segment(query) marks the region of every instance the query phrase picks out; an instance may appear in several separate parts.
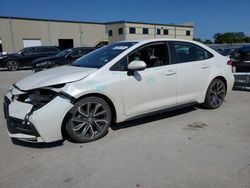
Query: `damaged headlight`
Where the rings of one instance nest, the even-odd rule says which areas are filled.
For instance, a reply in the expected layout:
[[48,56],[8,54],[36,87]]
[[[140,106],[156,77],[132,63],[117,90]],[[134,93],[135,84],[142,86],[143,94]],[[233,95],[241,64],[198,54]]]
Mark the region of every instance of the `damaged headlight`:
[[42,107],[51,101],[56,97],[59,95],[60,88],[61,88],[66,84],[61,84],[59,85],[52,86],[41,88],[35,89],[28,91],[27,92],[27,93],[16,96],[15,97],[17,101],[28,103],[33,105],[33,110],[36,110]]
[[23,102],[27,102],[32,104],[33,106],[33,108],[38,109],[45,105],[56,97],[58,93],[52,90],[44,89],[36,89],[34,90],[33,90],[29,93],[28,98]]

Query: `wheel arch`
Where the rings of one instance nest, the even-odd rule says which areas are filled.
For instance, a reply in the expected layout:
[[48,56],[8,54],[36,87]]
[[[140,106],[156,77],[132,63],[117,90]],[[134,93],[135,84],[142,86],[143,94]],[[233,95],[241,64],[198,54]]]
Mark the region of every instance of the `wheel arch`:
[[213,80],[218,79],[222,80],[225,85],[226,89],[226,94],[227,92],[228,84],[226,78],[225,77],[221,75],[216,75],[218,76],[213,77],[210,81],[206,87],[206,89],[205,89],[203,94],[202,95],[200,100],[199,103],[203,103],[205,100],[206,94],[208,89],[210,85],[213,81]]
[[[103,94],[97,93],[89,93],[91,94],[87,94],[83,95],[75,100],[74,100],[73,104],[74,104],[84,98],[89,97],[98,97],[102,99],[106,102],[107,102],[110,107],[112,115],[112,123],[116,122],[116,116],[117,118],[116,114],[117,116],[116,110],[114,104],[110,98]],[[62,137],[65,138],[67,137],[66,128],[66,122],[67,120],[70,116],[69,111],[65,116],[62,123],[61,129]]]
[[226,81],[225,77],[221,76],[218,76],[214,78],[210,83],[214,80],[217,79],[218,79],[222,80],[225,85],[226,89],[226,93],[227,93],[227,89],[228,85],[227,84],[227,79]]

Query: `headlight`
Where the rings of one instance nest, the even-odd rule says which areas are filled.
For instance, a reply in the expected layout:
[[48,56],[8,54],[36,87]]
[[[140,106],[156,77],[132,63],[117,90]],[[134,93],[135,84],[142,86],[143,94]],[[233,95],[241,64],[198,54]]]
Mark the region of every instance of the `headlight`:
[[7,56],[0,56],[0,60],[5,58]]
[[53,63],[50,61],[45,61],[45,62],[37,64],[36,66],[39,67],[45,67],[51,65]]
[[59,92],[62,87],[64,87],[65,84],[60,84],[58,85],[45,87],[43,88],[34,89],[29,91],[26,92],[28,93],[18,95],[17,98],[15,97],[18,101],[28,103],[33,105],[33,110],[36,110],[42,107],[51,101],[60,94],[59,93]]

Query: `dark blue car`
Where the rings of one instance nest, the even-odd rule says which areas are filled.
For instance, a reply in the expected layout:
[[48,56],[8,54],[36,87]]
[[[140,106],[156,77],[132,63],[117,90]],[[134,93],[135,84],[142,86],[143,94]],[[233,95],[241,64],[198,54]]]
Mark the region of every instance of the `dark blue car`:
[[33,61],[31,65],[32,65],[33,69],[35,72],[54,67],[68,64],[98,48],[86,47],[79,47],[77,48],[71,48],[64,50],[56,55],[54,56],[40,58]]

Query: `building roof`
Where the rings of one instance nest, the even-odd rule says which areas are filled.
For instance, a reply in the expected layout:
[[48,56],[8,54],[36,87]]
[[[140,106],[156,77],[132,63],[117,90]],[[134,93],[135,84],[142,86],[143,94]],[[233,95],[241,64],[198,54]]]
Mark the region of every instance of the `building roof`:
[[172,26],[183,27],[193,28],[193,25],[189,24],[188,25],[186,24],[170,24],[156,23],[142,22],[126,21],[116,21],[112,22],[106,22],[107,26],[109,24],[113,24],[126,23],[139,24],[154,25],[168,26]]
[[75,23],[85,23],[89,24],[87,23],[92,24],[106,24],[103,22],[96,22],[80,21],[74,21],[66,20],[50,19],[35,18],[19,17],[14,17],[4,16],[0,16],[0,20],[2,18],[9,19],[13,19],[26,20],[39,21],[54,22],[60,22]]
[[4,16],[0,16],[0,18],[9,19],[29,20],[38,21],[55,22],[61,22],[74,23],[78,23],[95,24],[100,24],[107,25],[114,24],[125,23],[140,24],[153,25],[170,26],[184,27],[193,28],[193,25],[191,24],[171,24],[155,23],[143,22],[125,21],[124,20],[122,21],[104,22],[97,22],[81,21],[63,20],[53,19],[49,19],[35,18],[17,17]]

